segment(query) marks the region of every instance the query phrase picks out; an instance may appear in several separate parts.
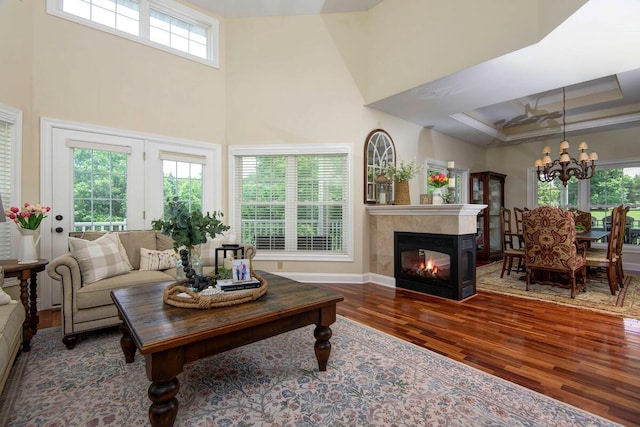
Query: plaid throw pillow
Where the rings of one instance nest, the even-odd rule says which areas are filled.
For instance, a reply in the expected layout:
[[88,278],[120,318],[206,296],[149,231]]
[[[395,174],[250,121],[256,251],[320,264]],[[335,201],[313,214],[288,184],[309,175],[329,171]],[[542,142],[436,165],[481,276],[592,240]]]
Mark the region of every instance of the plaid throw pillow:
[[130,272],[131,268],[130,264],[122,257],[118,243],[119,243],[118,235],[107,234],[93,241],[69,237],[69,243],[71,254],[78,262],[82,278],[83,286],[100,280]]

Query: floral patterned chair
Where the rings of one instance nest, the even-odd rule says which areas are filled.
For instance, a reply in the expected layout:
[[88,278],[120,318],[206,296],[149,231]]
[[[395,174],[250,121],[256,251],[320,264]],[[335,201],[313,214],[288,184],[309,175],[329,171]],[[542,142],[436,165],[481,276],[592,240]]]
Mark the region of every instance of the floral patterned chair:
[[575,218],[575,222],[576,226],[581,224],[584,230],[585,231],[590,231],[592,227],[592,216],[590,212],[587,212],[579,210],[575,210],[574,212]]
[[571,298],[575,297],[576,290],[586,291],[586,281],[585,244],[577,244],[576,237],[575,222],[573,213],[558,208],[547,206],[543,206],[523,213],[523,225],[526,277],[526,288],[527,292],[532,282],[564,288],[571,290]]

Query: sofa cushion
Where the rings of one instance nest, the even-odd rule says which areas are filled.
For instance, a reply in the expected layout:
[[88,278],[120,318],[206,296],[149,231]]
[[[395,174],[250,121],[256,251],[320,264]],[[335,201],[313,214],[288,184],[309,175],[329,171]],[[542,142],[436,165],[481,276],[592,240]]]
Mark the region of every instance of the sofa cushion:
[[0,306],[0,394],[1,394],[12,367],[22,339],[23,323],[25,319],[25,311],[22,304],[13,301],[12,303]]
[[143,271],[133,270],[128,274],[104,279],[94,283],[92,285],[83,287],[77,291],[76,296],[77,309],[81,310],[91,308],[107,305],[112,305],[113,301],[110,294],[111,290],[119,288],[147,284],[154,283],[167,282],[167,286],[176,278],[160,271]]
[[161,251],[142,248],[140,250],[140,271],[154,270],[153,271],[165,270],[176,267],[177,255],[173,249],[169,249]]
[[140,249],[145,248],[153,250],[158,250],[157,243],[157,231],[123,231],[118,233],[120,239],[128,255],[128,258],[134,270],[140,269]]
[[71,255],[77,260],[82,278],[83,286],[107,278],[127,273],[131,271],[131,266],[123,257],[120,252],[118,236],[112,233],[108,233],[96,240],[92,241],[70,237],[69,240],[69,245],[71,249]]

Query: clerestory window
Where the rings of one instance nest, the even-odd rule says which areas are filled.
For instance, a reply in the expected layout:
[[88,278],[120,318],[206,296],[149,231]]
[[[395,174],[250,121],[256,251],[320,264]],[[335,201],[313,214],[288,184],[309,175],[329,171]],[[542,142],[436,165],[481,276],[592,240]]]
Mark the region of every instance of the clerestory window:
[[214,66],[218,67],[218,42],[219,22],[215,19],[171,0],[47,0],[47,9],[48,13],[94,28],[114,34],[176,54]]

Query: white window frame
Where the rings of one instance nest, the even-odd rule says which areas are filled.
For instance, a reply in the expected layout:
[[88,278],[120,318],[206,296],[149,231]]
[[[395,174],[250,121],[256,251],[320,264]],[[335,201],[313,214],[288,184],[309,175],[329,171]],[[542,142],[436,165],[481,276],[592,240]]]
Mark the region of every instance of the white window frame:
[[[152,47],[219,69],[219,20],[171,0],[138,0],[140,8],[139,22],[140,28],[138,36],[103,25],[63,11],[63,0],[47,0],[47,12],[51,15],[118,36]],[[152,8],[189,23],[207,28],[207,58],[205,59],[150,40],[149,19],[151,7]]]
[[[458,189],[460,199],[456,203],[463,204],[468,203],[469,197],[469,175],[470,173],[468,168],[455,167],[452,170],[454,174],[460,177],[459,181],[456,185]],[[429,188],[428,181],[428,171],[432,170],[444,173],[446,175],[448,172],[448,162],[428,158],[423,161],[423,182],[421,189],[425,193],[427,193]]]
[[[11,135],[10,139],[11,149],[11,157],[9,161],[10,172],[6,173],[0,174],[0,192],[4,208],[7,209],[12,206],[21,206],[21,190],[22,140],[22,127],[23,115],[22,111],[0,103],[0,120],[11,125]],[[19,239],[17,228],[8,218],[5,223],[0,223],[0,243],[3,247],[3,252],[10,254],[10,258],[16,258]],[[2,178],[8,174],[8,179]],[[0,212],[0,214],[4,216],[4,212]]]
[[[353,200],[353,143],[344,143],[342,144],[301,144],[287,145],[289,144],[267,146],[263,145],[249,145],[243,146],[233,145],[229,147],[228,167],[229,171],[228,179],[229,185],[229,224],[232,230],[239,230],[240,226],[238,221],[240,206],[235,202],[239,196],[235,193],[236,161],[237,156],[297,155],[343,154],[347,156],[347,201]],[[303,251],[289,252],[277,252],[257,251],[255,260],[288,261],[318,261],[353,262],[354,258],[353,250],[354,246],[354,208],[353,203],[346,203],[344,223],[347,232],[344,236],[344,247],[345,253],[337,254],[317,252],[307,253]],[[236,232],[237,236],[241,234]]]

